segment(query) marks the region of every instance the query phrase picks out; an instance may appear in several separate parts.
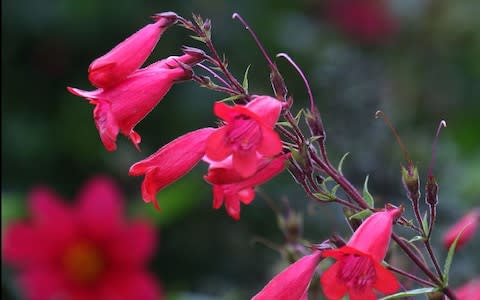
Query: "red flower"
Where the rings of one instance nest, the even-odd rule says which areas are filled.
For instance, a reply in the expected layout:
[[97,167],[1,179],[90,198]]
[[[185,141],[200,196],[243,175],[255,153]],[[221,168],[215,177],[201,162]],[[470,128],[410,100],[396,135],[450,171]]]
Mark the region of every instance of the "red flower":
[[[35,300],[58,299],[163,299],[163,293],[153,277],[145,268],[147,262],[153,253],[156,238],[154,228],[143,221],[127,222],[123,217],[123,200],[117,188],[110,179],[102,177],[95,177],[86,184],[73,207],[68,206],[52,191],[45,187],[39,187],[33,190],[29,197],[31,220],[27,222],[19,222],[7,225],[3,234],[2,248],[3,260],[19,270],[18,282],[26,298]],[[132,244],[135,247],[125,247]]]
[[461,233],[456,246],[456,250],[457,250],[470,241],[473,237],[478,227],[480,220],[480,209],[477,208],[465,215],[443,235],[443,244],[448,250],[452,244],[455,240],[457,236]]
[[233,160],[233,168],[243,177],[248,177],[252,175],[256,172],[259,161],[257,153],[261,154],[261,157],[273,157],[282,151],[282,144],[278,135],[273,129],[279,117],[282,106],[281,102],[269,96],[258,96],[246,105],[236,105],[232,107],[220,102],[215,103],[214,110],[215,114],[227,123],[209,137],[207,144],[206,154],[208,158],[214,161],[222,161],[232,154]]
[[320,251],[315,251],[313,254],[305,256],[294,263],[277,275],[257,294],[251,300],[269,300],[273,299],[278,300],[298,300],[303,299],[308,300],[307,293],[309,284],[319,262],[322,259]]
[[102,88],[92,91],[84,91],[79,89],[68,87],[68,90],[75,95],[88,99],[91,103],[95,105],[94,114],[94,120],[102,141],[105,147],[108,151],[114,151],[116,148],[116,139],[119,132],[130,138],[133,144],[138,148],[141,138],[133,129],[162,99],[176,81],[184,79],[189,76],[189,72],[179,65],[177,61],[187,64],[194,64],[199,62],[204,57],[200,54],[192,54],[188,53],[180,57],[171,57],[134,72],[125,79],[116,85],[104,89]]
[[168,185],[174,182],[183,176],[193,168],[201,159],[205,154],[206,143],[207,139],[216,129],[212,128],[204,128],[186,134],[174,140],[161,148],[155,153],[143,160],[132,165],[129,171],[129,175],[134,176],[146,175],[142,185],[142,193],[143,199],[147,202],[154,201],[154,204],[158,207],[155,197],[156,193]]
[[397,208],[375,213],[364,221],[361,226],[357,229],[346,246],[333,250],[327,250],[322,252],[322,257],[334,257],[337,261],[321,275],[321,282],[325,296],[330,300],[340,300],[347,292],[352,300],[375,300],[376,297],[372,289],[375,289],[385,294],[390,294],[396,292],[400,287],[398,282],[394,275],[384,267],[381,264],[387,252],[394,220],[400,216],[402,212],[403,208]]
[[454,291],[454,293],[458,299],[479,300],[480,300],[480,278],[474,278],[462,286],[458,288]]
[[361,42],[369,43],[382,42],[394,33],[396,26],[396,21],[389,10],[385,1],[381,0],[329,0],[326,8],[328,16],[335,25],[342,31]]
[[106,88],[114,85],[120,82],[140,67],[145,61],[151,53],[163,33],[170,25],[176,21],[178,16],[173,13],[167,13],[162,15],[156,16],[156,23],[147,25],[129,37],[107,53],[93,61],[89,67],[89,79],[92,84],[99,88]]
[[219,163],[215,162],[211,162],[208,172],[204,177],[206,181],[213,185],[213,205],[214,209],[219,209],[225,202],[225,207],[227,212],[234,220],[240,220],[240,201],[246,205],[250,204],[253,200],[255,196],[254,188],[258,185],[265,183],[273,177],[277,175],[283,170],[285,161],[290,154],[283,154],[271,160],[263,157],[258,164],[258,169],[254,174],[246,178],[237,173],[232,162],[231,157]]

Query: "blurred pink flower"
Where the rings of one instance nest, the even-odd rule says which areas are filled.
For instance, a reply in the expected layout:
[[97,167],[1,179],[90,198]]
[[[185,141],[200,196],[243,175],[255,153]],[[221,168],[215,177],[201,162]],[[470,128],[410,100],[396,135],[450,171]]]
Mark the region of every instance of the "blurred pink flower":
[[146,269],[146,264],[153,254],[156,238],[154,228],[143,220],[127,222],[123,215],[123,198],[116,185],[109,178],[98,176],[91,179],[82,189],[76,202],[71,206],[66,204],[55,192],[44,186],[35,188],[29,196],[28,201],[31,217],[30,221],[20,221],[10,224],[5,228],[2,238],[2,260],[18,270],[18,283],[26,298],[35,300],[54,299],[92,300],[99,299],[160,299],[164,297],[161,287]]
[[480,222],[480,208],[475,208],[470,212],[466,214],[444,234],[443,238],[443,242],[444,246],[448,249],[453,243],[459,234],[461,234],[459,238],[456,246],[456,250],[461,248],[473,238],[476,231]]
[[328,0],[326,7],[326,12],[327,16],[338,29],[346,34],[359,41],[365,43],[375,43],[384,41],[394,34],[397,26],[396,21],[387,6],[385,0]]
[[460,299],[476,300],[480,300],[480,277],[471,280],[455,290],[454,292],[457,298]]

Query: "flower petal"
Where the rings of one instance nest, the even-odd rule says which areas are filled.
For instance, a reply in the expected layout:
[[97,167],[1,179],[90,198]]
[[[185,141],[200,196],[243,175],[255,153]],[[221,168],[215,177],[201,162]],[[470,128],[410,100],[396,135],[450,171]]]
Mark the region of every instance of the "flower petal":
[[[324,294],[329,300],[338,300],[342,298],[347,292],[347,287],[341,282],[337,279],[337,275],[342,265],[338,262],[336,262],[326,270],[321,276],[320,280]],[[323,253],[322,256],[326,256]]]
[[129,175],[134,176],[146,175],[142,187],[142,193],[143,197],[146,202],[155,201],[155,194],[163,188],[179,179],[192,169],[201,159],[205,154],[206,142],[208,138],[216,129],[213,128],[204,128],[186,134],[176,139],[164,146],[155,153],[143,160],[132,165],[129,171]]
[[386,295],[392,294],[396,292],[400,289],[400,285],[397,279],[392,272],[387,269],[377,262],[375,262],[376,281],[373,287],[377,290],[381,292]]
[[[143,220],[137,220],[124,227],[124,229],[111,239],[110,243],[105,246],[109,249],[107,254],[110,260],[115,264],[124,268],[128,268],[132,267],[135,268],[142,267],[153,255],[157,238],[155,230],[152,224],[150,224]],[[125,247],[125,241],[132,245],[136,245],[133,247]]]
[[272,128],[274,127],[279,118],[282,107],[282,102],[272,97],[268,96],[257,96],[245,106],[259,117],[265,126]]
[[208,139],[206,149],[206,156],[210,159],[214,161],[221,161],[227,158],[232,152],[231,146],[227,143],[226,134],[228,128],[224,126],[219,128],[214,132],[210,136]]
[[282,143],[280,138],[278,134],[273,130],[264,126],[262,126],[262,139],[257,151],[264,155],[268,157],[272,157],[278,154],[282,151]]
[[77,218],[82,227],[91,237],[103,239],[108,238],[110,235],[115,234],[120,230],[123,223],[124,199],[120,190],[113,180],[105,176],[97,175],[86,182],[80,191],[77,197]]
[[376,300],[377,298],[371,289],[367,288],[361,291],[360,291],[353,289],[349,291],[349,294],[350,300]]
[[308,287],[317,266],[321,258],[321,251],[317,251],[312,254],[303,257],[288,267],[276,276],[257,294],[251,300],[268,300],[272,299],[281,300],[300,300],[304,298],[307,292]]
[[246,178],[252,176],[256,172],[257,168],[257,156],[256,151],[247,150],[249,151],[237,151],[233,153],[233,167],[242,177]]

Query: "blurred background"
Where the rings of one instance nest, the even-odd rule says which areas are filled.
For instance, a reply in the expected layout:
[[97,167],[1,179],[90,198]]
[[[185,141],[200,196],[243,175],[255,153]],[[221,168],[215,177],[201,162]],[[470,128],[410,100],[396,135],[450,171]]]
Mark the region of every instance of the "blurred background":
[[[399,165],[405,163],[402,153],[392,134],[382,120],[375,120],[374,113],[380,109],[389,116],[403,140],[424,182],[432,153],[431,147],[437,125],[443,118],[449,126],[441,132],[434,169],[440,186],[438,220],[433,242],[442,263],[446,255],[440,241],[443,232],[467,211],[480,204],[480,30],[480,2],[476,0],[399,0],[357,1],[351,0],[247,1],[195,0],[185,1],[3,0],[2,6],[2,229],[15,219],[27,217],[26,194],[37,183],[47,184],[70,200],[86,179],[97,173],[109,174],[120,184],[128,199],[128,214],[150,219],[157,226],[160,240],[155,257],[149,267],[163,285],[169,299],[246,299],[255,294],[286,264],[279,252],[255,241],[262,237],[278,245],[285,243],[271,203],[281,211],[287,198],[291,208],[303,213],[305,238],[313,242],[322,242],[334,231],[350,237],[339,207],[312,204],[287,172],[262,187],[252,205],[242,207],[242,221],[236,222],[227,216],[223,207],[217,211],[212,209],[211,188],[202,179],[207,167],[199,165],[187,176],[157,195],[162,213],[142,201],[140,193],[141,178],[127,176],[129,167],[179,135],[198,128],[213,125],[212,103],[225,95],[202,89],[190,82],[175,85],[159,105],[135,129],[142,137],[142,152],[137,152],[123,135],[118,137],[118,151],[110,153],[103,148],[92,118],[92,104],[67,92],[66,85],[92,90],[87,77],[88,64],[150,21],[149,16],[158,12],[173,11],[187,18],[193,12],[212,19],[212,36],[217,48],[226,53],[231,70],[241,79],[246,68],[250,64],[250,90],[257,94],[271,94],[266,63],[251,38],[239,23],[230,17],[236,11],[249,22],[271,55],[285,51],[300,65],[309,79],[328,134],[327,147],[334,163],[347,152],[351,153],[343,165],[345,175],[360,188],[369,173],[369,189],[380,206],[387,202],[408,204],[400,180]],[[450,283],[456,287],[480,273],[478,234],[455,258]],[[181,45],[200,46],[183,27],[171,27],[162,37],[148,62],[179,54]],[[300,78],[285,61],[276,60],[299,110],[308,104],[307,92]],[[14,272],[2,263],[2,297],[21,299],[14,285]]]

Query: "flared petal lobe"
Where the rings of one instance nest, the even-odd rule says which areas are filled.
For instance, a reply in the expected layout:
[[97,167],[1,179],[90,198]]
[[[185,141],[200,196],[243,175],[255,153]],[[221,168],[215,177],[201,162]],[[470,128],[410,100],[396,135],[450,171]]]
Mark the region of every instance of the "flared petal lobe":
[[159,17],[155,23],[147,25],[135,33],[119,44],[107,53],[93,61],[89,67],[89,79],[92,84],[99,88],[106,88],[114,85],[120,82],[140,67],[146,60],[158,42],[159,39],[168,26],[176,21],[176,15]]
[[161,148],[155,153],[143,160],[132,165],[129,172],[130,176],[138,176],[145,175],[142,187],[142,193],[143,199],[147,202],[156,201],[155,194],[168,185],[174,182],[183,176],[193,168],[201,159],[205,155],[206,139],[217,129],[211,128],[204,128],[186,134],[174,140]]
[[317,251],[312,254],[303,257],[288,267],[276,276],[257,294],[251,300],[269,300],[273,299],[280,300],[302,300],[307,294],[307,290],[316,268],[321,259],[321,251]]
[[289,154],[283,154],[271,160],[265,158],[260,161],[258,169],[252,176],[245,178],[238,173],[235,169],[231,157],[220,163],[211,163],[208,172],[204,177],[206,181],[213,185],[214,203],[214,208],[218,210],[224,202],[227,213],[234,219],[240,220],[240,202],[247,205],[251,203],[255,196],[254,188],[268,181],[280,173],[284,169],[285,161],[289,156]]
[[459,238],[455,249],[458,250],[470,241],[473,237],[479,225],[480,221],[480,208],[475,208],[474,210],[466,214],[444,234],[443,239],[443,244],[448,250],[459,234],[461,234]]

